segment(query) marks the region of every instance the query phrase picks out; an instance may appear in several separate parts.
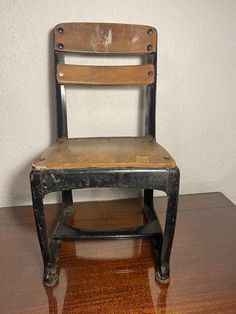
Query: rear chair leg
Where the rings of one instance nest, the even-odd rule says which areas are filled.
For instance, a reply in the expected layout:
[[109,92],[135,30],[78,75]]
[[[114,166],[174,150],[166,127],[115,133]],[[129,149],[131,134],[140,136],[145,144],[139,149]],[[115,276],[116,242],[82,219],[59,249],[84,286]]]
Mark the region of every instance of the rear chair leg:
[[72,190],[65,190],[63,191],[62,192],[62,211],[59,220],[62,222],[66,223],[69,218],[74,212],[73,203],[73,199]]
[[41,250],[44,265],[44,269],[43,282],[45,286],[54,286],[58,280],[58,276],[56,270],[56,264],[55,259],[50,248],[50,243],[47,231],[46,222],[44,213],[43,196],[41,185],[41,176],[39,171],[33,170],[30,176],[31,182],[31,186],[33,205],[34,215],[35,219],[38,238]]
[[179,170],[176,166],[176,168],[171,168],[169,174],[168,186],[167,193],[168,200],[167,205],[166,219],[165,226],[163,241],[161,252],[161,267],[157,270],[156,275],[156,280],[164,284],[170,282],[170,269],[169,265],[172,246],[175,228],[177,213],[178,202],[179,188]]
[[66,190],[62,191],[62,197],[63,207],[72,207],[73,205],[73,201],[72,190]]

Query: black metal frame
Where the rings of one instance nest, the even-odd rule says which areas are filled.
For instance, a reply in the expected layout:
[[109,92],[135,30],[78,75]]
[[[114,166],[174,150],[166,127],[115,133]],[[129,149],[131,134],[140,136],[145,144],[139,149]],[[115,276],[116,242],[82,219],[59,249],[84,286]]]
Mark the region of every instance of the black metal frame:
[[[179,185],[179,170],[176,166],[171,168],[149,169],[121,168],[123,169],[55,169],[51,170],[47,169],[33,169],[30,175],[33,206],[37,231],[44,264],[44,270],[43,283],[47,286],[52,286],[56,284],[58,280],[57,267],[61,244],[61,241],[96,239],[136,239],[140,238],[152,240],[154,252],[154,260],[156,267],[156,279],[163,283],[169,282],[170,274],[169,263],[175,227],[178,203]],[[93,187],[106,187],[131,188],[144,189],[144,203],[143,212],[145,219],[144,225],[126,229],[112,230],[88,230],[75,228],[67,224],[68,218],[73,212],[73,206],[72,189],[92,188]],[[62,199],[63,203],[54,232],[50,238],[47,231],[43,200],[46,194],[56,191],[62,191]],[[147,86],[146,95],[145,135],[155,137],[155,112],[156,78],[154,83]],[[67,126],[66,107],[65,87],[56,82],[58,125],[58,139],[68,136]],[[159,190],[164,191],[167,195],[167,207],[165,227],[163,232],[153,205],[153,190]],[[145,57],[145,63],[152,63],[156,69],[156,53],[148,53]],[[57,63],[64,63],[64,52],[55,52],[55,68]]]

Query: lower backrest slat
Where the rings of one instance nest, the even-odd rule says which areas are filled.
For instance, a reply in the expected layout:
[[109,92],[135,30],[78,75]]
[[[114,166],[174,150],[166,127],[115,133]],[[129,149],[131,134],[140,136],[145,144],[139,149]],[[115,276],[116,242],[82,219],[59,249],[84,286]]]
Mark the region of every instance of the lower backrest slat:
[[65,85],[146,85],[154,83],[155,77],[154,67],[152,64],[148,64],[125,66],[89,66],[81,65],[61,64],[57,64],[57,83]]

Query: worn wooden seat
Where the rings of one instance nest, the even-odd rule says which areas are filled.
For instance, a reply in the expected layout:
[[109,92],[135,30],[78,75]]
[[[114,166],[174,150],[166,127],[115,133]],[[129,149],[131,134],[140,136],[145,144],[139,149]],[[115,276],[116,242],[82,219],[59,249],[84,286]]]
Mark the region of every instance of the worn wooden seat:
[[[112,239],[152,239],[156,272],[156,279],[164,284],[170,280],[169,262],[176,221],[179,184],[179,170],[174,160],[168,152],[156,142],[156,71],[157,49],[157,31],[152,26],[106,23],[63,23],[56,26],[53,31],[54,39],[55,81],[56,91],[58,138],[55,144],[48,148],[34,160],[30,177],[35,221],[44,264],[44,272],[43,281],[45,285],[52,286],[56,284],[58,279],[58,261],[62,241]],[[79,85],[114,86],[133,85],[142,86],[145,112],[145,129],[141,137],[74,138],[68,138],[67,115],[67,87],[71,85]],[[116,230],[89,230],[75,227],[70,224],[69,216],[73,214],[73,197],[72,190],[86,188],[122,188],[143,189],[144,198],[142,211],[146,222],[142,225]],[[67,63],[67,54],[76,54],[101,56],[132,55],[141,56],[142,64],[117,66],[73,64]],[[46,194],[60,190],[62,197],[62,207],[53,232],[48,234],[43,200]],[[167,209],[166,220],[164,228],[160,224],[153,205],[153,190],[161,190],[167,194]]]
[[89,138],[67,139],[61,139],[55,144],[44,151],[33,163],[33,167],[36,169],[71,169],[76,168],[80,169],[93,168],[154,168],[176,167],[176,163],[169,153],[151,137],[112,137],[108,138]]

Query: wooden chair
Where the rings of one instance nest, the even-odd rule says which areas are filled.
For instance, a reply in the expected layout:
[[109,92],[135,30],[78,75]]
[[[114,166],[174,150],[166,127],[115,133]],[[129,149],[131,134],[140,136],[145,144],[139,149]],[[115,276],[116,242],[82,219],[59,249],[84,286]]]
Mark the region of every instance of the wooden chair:
[[[157,32],[153,27],[138,25],[93,23],[63,23],[55,27],[54,32],[55,75],[56,85],[58,129],[58,139],[56,143],[44,151],[33,163],[33,168],[30,176],[34,214],[44,265],[44,274],[43,281],[46,286],[54,286],[58,280],[57,269],[58,260],[62,241],[94,239],[152,239],[157,280],[163,283],[168,282],[170,277],[169,262],[175,227],[178,200],[179,180],[179,171],[174,160],[167,151],[155,141],[155,104],[156,80]],[[145,113],[145,136],[141,137],[76,138],[68,138],[67,125],[65,87],[69,85],[146,85]],[[67,222],[73,210],[72,189],[110,187],[144,189],[144,201],[143,212],[146,224],[127,229],[113,230],[85,230],[70,226]],[[65,64],[65,53],[120,55],[142,55],[144,61],[142,65],[120,66],[90,66]],[[46,226],[43,201],[45,195],[55,191],[62,191],[63,206],[54,231],[50,239]],[[160,190],[165,192],[168,197],[165,227],[163,232],[153,205],[153,190]]]

